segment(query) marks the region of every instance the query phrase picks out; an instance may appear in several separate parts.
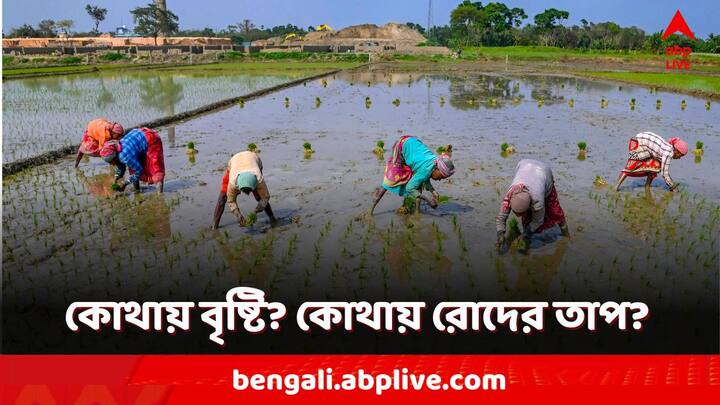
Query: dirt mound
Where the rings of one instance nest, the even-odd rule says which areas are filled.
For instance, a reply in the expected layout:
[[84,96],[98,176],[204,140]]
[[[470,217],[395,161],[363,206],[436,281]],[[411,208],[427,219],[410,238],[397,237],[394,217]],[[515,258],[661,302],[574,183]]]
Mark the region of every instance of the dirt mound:
[[[357,43],[369,40],[385,42],[403,43],[415,45],[425,41],[425,37],[415,30],[410,28],[403,24],[393,23],[389,23],[381,27],[374,24],[366,24],[351,26],[338,31],[309,32],[304,36],[303,44],[320,44],[327,45],[336,44],[340,45]],[[263,41],[254,41],[254,44],[261,45],[270,45],[283,43],[282,37],[276,37]]]
[[334,38],[353,39],[380,39],[396,41],[420,43],[426,40],[419,32],[403,24],[393,23],[389,23],[381,27],[374,24],[366,24],[351,26],[336,32]]

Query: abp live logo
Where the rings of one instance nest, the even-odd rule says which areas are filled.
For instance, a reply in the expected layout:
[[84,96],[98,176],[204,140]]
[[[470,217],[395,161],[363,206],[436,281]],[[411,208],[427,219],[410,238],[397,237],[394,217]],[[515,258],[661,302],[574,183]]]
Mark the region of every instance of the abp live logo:
[[[665,48],[666,62],[666,70],[690,70],[690,56],[693,50],[689,47],[681,47],[677,45]],[[667,27],[662,37],[662,40],[679,31],[680,32],[692,40],[696,40],[696,38],[679,10],[678,9]]]

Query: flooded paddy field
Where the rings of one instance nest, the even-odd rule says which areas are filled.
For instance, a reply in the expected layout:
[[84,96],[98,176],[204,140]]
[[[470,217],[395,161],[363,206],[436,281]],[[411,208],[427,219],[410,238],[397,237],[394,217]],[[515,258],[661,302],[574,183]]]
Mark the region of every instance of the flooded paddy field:
[[[55,351],[78,338],[62,329],[65,307],[74,300],[221,300],[227,290],[238,285],[254,286],[287,303],[317,300],[632,301],[648,302],[652,312],[671,311],[687,319],[712,311],[717,322],[720,202],[720,127],[715,104],[706,109],[706,100],[634,86],[548,75],[464,74],[455,76],[359,70],[294,87],[162,130],[167,172],[165,194],[158,196],[150,186],[139,195],[112,193],[112,169],[98,159],[87,160],[75,171],[71,157],[57,163],[34,168],[4,179],[3,214],[3,266],[4,328],[38,329],[46,326],[28,319],[51,312],[61,320],[55,331],[39,333],[34,345]],[[519,159],[536,158],[552,165],[559,198],[567,216],[572,238],[563,238],[557,228],[533,238],[530,253],[496,253],[494,220]],[[384,140],[387,159],[393,142],[403,133],[420,137],[430,148],[452,143],[456,175],[433,185],[450,201],[413,217],[395,213],[403,199],[388,193],[371,218],[365,214],[383,174],[384,161],[372,152],[377,140]],[[219,231],[209,229],[227,159],[251,142],[258,146],[278,223],[272,226],[263,213],[252,228],[240,228],[226,208]],[[696,159],[692,154],[671,164],[671,176],[681,184],[679,192],[670,193],[659,178],[646,193],[640,180],[627,180],[619,192],[593,182],[598,175],[613,183],[626,160],[628,139],[640,131],[653,131],[666,138],[679,135],[689,142],[704,141],[705,155]],[[717,336],[702,336],[705,330],[690,323],[684,342],[701,351],[716,347]],[[647,350],[679,350],[680,343],[626,334],[624,338]],[[673,322],[657,315],[650,332],[673,330]],[[237,200],[245,214],[256,206],[250,197]],[[29,344],[6,336],[5,347],[22,348]],[[501,155],[502,143],[515,145],[517,153]],[[184,145],[193,141],[200,153],[187,156]],[[588,144],[584,160],[577,153],[580,140]],[[302,143],[310,142],[315,153],[305,157]],[[531,351],[562,350],[528,344]],[[213,346],[200,332],[201,345]],[[717,325],[702,325],[717,334]]]
[[227,98],[235,97],[309,75],[307,71],[295,71],[289,70],[273,73],[246,72],[246,73],[194,71],[164,69],[160,70],[127,72],[109,72],[11,80],[3,82],[3,161],[7,163],[19,159],[33,156],[70,144],[78,144],[87,122],[98,117],[104,117],[121,123],[126,127],[193,109]]

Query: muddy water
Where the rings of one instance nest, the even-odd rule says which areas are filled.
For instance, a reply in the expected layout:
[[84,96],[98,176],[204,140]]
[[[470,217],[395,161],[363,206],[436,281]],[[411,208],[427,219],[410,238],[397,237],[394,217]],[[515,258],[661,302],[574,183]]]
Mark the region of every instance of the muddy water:
[[78,143],[87,122],[99,116],[120,122],[128,126],[192,109],[227,98],[234,97],[291,80],[308,73],[290,72],[264,75],[223,73],[186,73],[169,70],[148,72],[115,72],[36,78],[8,81],[3,84],[3,160],[7,162],[36,155],[69,144]]
[[[116,295],[144,300],[222,297],[226,290],[241,283],[265,289],[271,296],[289,299],[361,299],[592,300],[647,300],[686,311],[715,305],[718,298],[718,237],[720,226],[720,159],[720,128],[715,105],[707,112],[704,100],[630,86],[551,76],[512,76],[471,74],[455,77],[370,72],[340,75],[293,88],[163,130],[168,173],[164,196],[155,196],[152,186],[139,196],[115,196],[109,189],[112,173],[99,159],[87,161],[76,172],[70,159],[5,179],[3,206],[3,294],[21,309],[47,296],[101,299]],[[553,168],[560,201],[568,218],[573,239],[563,238],[557,228],[534,238],[528,256],[512,251],[502,256],[494,252],[494,219],[517,162],[524,157],[546,160]],[[424,206],[422,215],[409,217],[394,213],[403,200],[388,193],[371,219],[359,215],[370,206],[372,190],[380,184],[384,165],[372,152],[377,140],[384,140],[386,151],[400,134],[418,135],[431,148],[452,143],[457,173],[449,180],[434,183],[437,190],[451,199],[434,211]],[[227,211],[217,232],[209,229],[223,171],[229,157],[252,141],[258,145],[278,224],[272,228],[263,213],[253,229],[240,228]],[[659,179],[646,194],[639,181],[628,180],[619,193],[592,183],[598,174],[612,183],[625,160],[628,138],[643,130],[705,142],[705,155],[698,161],[692,155],[673,162],[670,174],[681,183],[681,193],[669,193]],[[500,154],[500,143],[514,143],[518,152],[505,157]],[[191,160],[182,146],[192,140],[200,152]],[[587,157],[579,161],[576,142],[588,142]],[[306,160],[301,145],[309,141],[316,153]],[[240,197],[240,208],[247,213],[256,202]],[[629,106],[629,99],[637,99],[634,111]]]

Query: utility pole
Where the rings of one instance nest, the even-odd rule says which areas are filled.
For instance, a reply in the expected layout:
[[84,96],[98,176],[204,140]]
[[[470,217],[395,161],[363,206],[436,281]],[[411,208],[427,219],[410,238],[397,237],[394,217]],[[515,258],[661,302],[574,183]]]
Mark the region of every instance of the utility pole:
[[433,9],[432,0],[428,0],[428,6],[427,21],[426,36],[429,37],[430,33],[430,31],[434,23],[433,20]]

